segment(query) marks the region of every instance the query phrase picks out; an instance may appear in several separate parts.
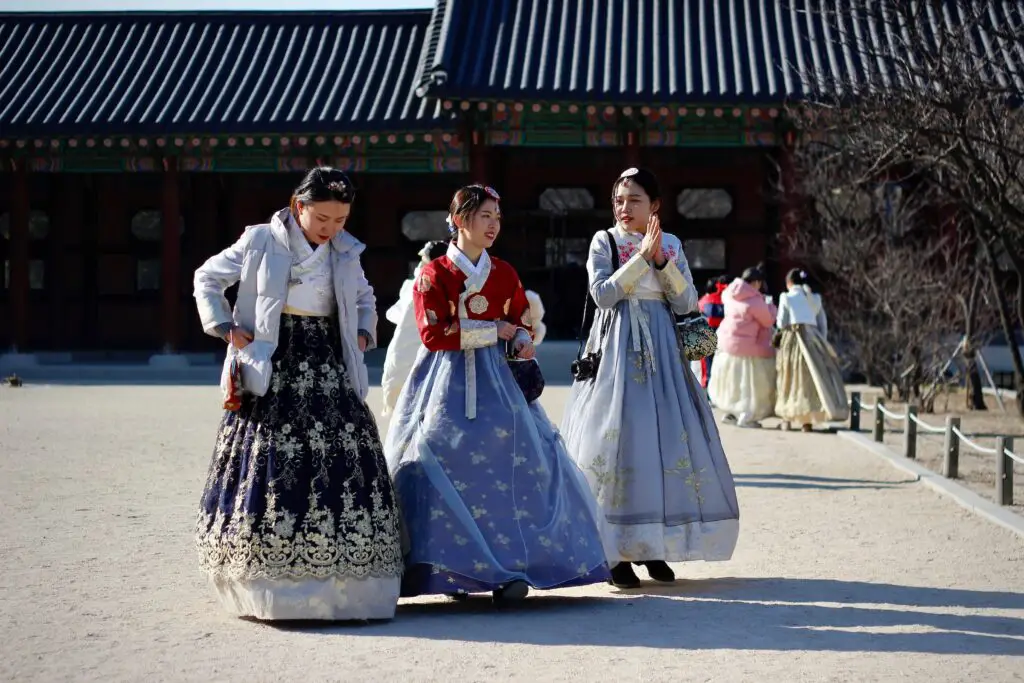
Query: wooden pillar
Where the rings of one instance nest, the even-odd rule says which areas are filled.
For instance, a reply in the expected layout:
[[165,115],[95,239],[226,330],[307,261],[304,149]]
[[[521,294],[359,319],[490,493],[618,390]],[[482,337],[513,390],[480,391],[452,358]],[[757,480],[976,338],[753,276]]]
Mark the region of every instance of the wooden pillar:
[[[71,258],[68,254],[68,244],[72,236],[79,237],[83,210],[81,176],[77,174],[61,174],[54,179],[48,206],[55,221],[51,219],[45,274],[50,306],[50,349],[55,350],[70,350],[69,336],[73,334],[67,321],[68,269]],[[79,288],[82,283],[75,283]]]
[[13,329],[12,338],[13,352],[24,352],[28,349],[29,331],[30,257],[30,199],[27,164],[26,160],[15,160],[14,165],[14,175],[10,232],[10,292]]
[[476,183],[488,184],[491,182],[488,178],[488,160],[487,147],[485,143],[484,135],[481,131],[475,130],[470,130],[467,132],[470,148],[470,170],[471,182]]
[[162,198],[161,298],[162,327],[163,335],[163,353],[175,353],[180,347],[180,308],[181,290],[180,279],[181,267],[180,196],[177,160],[174,156],[164,159]]
[[636,131],[627,131],[623,134],[625,145],[625,165],[627,168],[632,167],[638,167],[642,165],[638,134]]

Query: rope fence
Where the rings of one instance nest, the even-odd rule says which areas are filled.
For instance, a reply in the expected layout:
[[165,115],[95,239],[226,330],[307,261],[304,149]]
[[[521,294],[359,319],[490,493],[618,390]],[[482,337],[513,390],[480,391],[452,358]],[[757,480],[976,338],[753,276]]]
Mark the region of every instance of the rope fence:
[[996,436],[993,448],[983,446],[970,438],[961,431],[961,418],[947,415],[945,426],[930,425],[917,416],[918,408],[910,404],[905,413],[900,414],[886,408],[884,399],[878,398],[875,403],[864,402],[860,392],[852,392],[850,404],[850,431],[860,432],[861,426],[862,411],[872,411],[874,419],[872,433],[874,442],[883,443],[887,420],[904,423],[903,456],[912,459],[916,458],[918,437],[943,434],[944,438],[943,476],[953,479],[959,476],[959,456],[962,445],[979,454],[995,457],[996,465],[995,498],[999,505],[1013,505],[1013,487],[1014,463],[1024,465],[1024,456],[1014,452],[1013,438],[1008,436]]

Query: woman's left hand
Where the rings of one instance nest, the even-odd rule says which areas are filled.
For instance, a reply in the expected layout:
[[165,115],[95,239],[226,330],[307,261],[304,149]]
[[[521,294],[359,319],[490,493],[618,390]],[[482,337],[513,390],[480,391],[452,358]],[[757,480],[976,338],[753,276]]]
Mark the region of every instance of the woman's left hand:
[[517,346],[516,351],[516,356],[521,359],[526,360],[530,360],[535,358],[536,353],[534,344],[532,342],[526,341]]
[[365,353],[366,349],[368,345],[368,340],[364,335],[360,334],[358,337],[358,344],[360,351]]
[[653,261],[656,267],[663,268],[667,261],[663,249],[663,234],[658,214],[655,213],[651,215],[648,227],[648,234],[651,238],[652,250],[649,260]]

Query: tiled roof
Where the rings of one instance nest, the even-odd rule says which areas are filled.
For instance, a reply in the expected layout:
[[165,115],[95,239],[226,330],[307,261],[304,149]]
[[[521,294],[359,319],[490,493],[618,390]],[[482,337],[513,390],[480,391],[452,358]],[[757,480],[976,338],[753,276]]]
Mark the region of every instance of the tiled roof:
[[434,98],[417,98],[414,87],[430,10],[373,12],[247,12],[19,14],[0,14],[0,136],[123,133],[315,132],[431,129],[451,125]]
[[[809,93],[803,74],[814,72],[839,80],[864,78],[865,62],[861,57],[889,39],[882,22],[852,9],[848,0],[438,0],[430,23],[418,93],[458,99],[512,98],[620,103],[743,102],[775,102]],[[993,23],[1020,18],[1021,0],[996,0],[988,5]],[[925,3],[927,22],[959,22],[955,2],[948,0],[943,4]],[[1020,50],[1004,51],[1007,72],[1024,73]],[[863,39],[866,49],[859,51],[853,46]],[[980,36],[979,44],[999,42]]]

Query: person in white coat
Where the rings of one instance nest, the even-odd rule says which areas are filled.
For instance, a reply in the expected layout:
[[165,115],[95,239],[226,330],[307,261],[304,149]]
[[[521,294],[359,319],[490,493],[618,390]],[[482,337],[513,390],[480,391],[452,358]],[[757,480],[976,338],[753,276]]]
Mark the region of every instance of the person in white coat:
[[[393,618],[399,593],[402,564],[399,515],[375,419],[365,400],[369,387],[362,353],[375,345],[377,320],[374,294],[358,260],[365,246],[344,229],[356,193],[345,173],[322,166],[309,172],[293,195],[289,207],[277,212],[268,224],[249,227],[235,244],[209,259],[195,272],[194,293],[204,330],[229,344],[223,377],[228,395],[196,521],[196,543],[201,564],[223,605],[234,614],[266,620],[288,619],[361,620]],[[233,311],[223,293],[236,282],[239,287]]]
[[421,262],[416,267],[412,278],[405,281],[401,287],[398,300],[385,312],[385,318],[397,328],[387,349],[383,370],[382,382],[383,406],[382,414],[386,416],[392,413],[419,352],[423,348],[413,306],[413,287],[424,265],[445,254],[449,243],[445,241],[429,241],[419,252]]
[[[414,271],[413,278],[405,281],[401,288],[398,301],[388,309],[384,317],[396,326],[396,331],[387,350],[383,369],[382,382],[383,404],[382,415],[387,416],[392,414],[419,353],[423,348],[413,306],[413,287],[424,265],[446,254],[449,245],[448,241],[430,241],[419,252],[421,262]],[[534,332],[534,347],[539,346],[546,333],[546,327],[542,322],[545,311],[540,297],[535,291],[525,290]]]
[[807,282],[807,273],[799,269],[792,269],[786,277],[787,291],[781,294],[777,316],[777,396],[775,414],[784,421],[784,428],[788,430],[794,424],[799,424],[804,431],[811,432],[814,423],[846,420],[848,413],[848,404],[837,355],[828,341],[828,323],[821,296],[813,292]]

